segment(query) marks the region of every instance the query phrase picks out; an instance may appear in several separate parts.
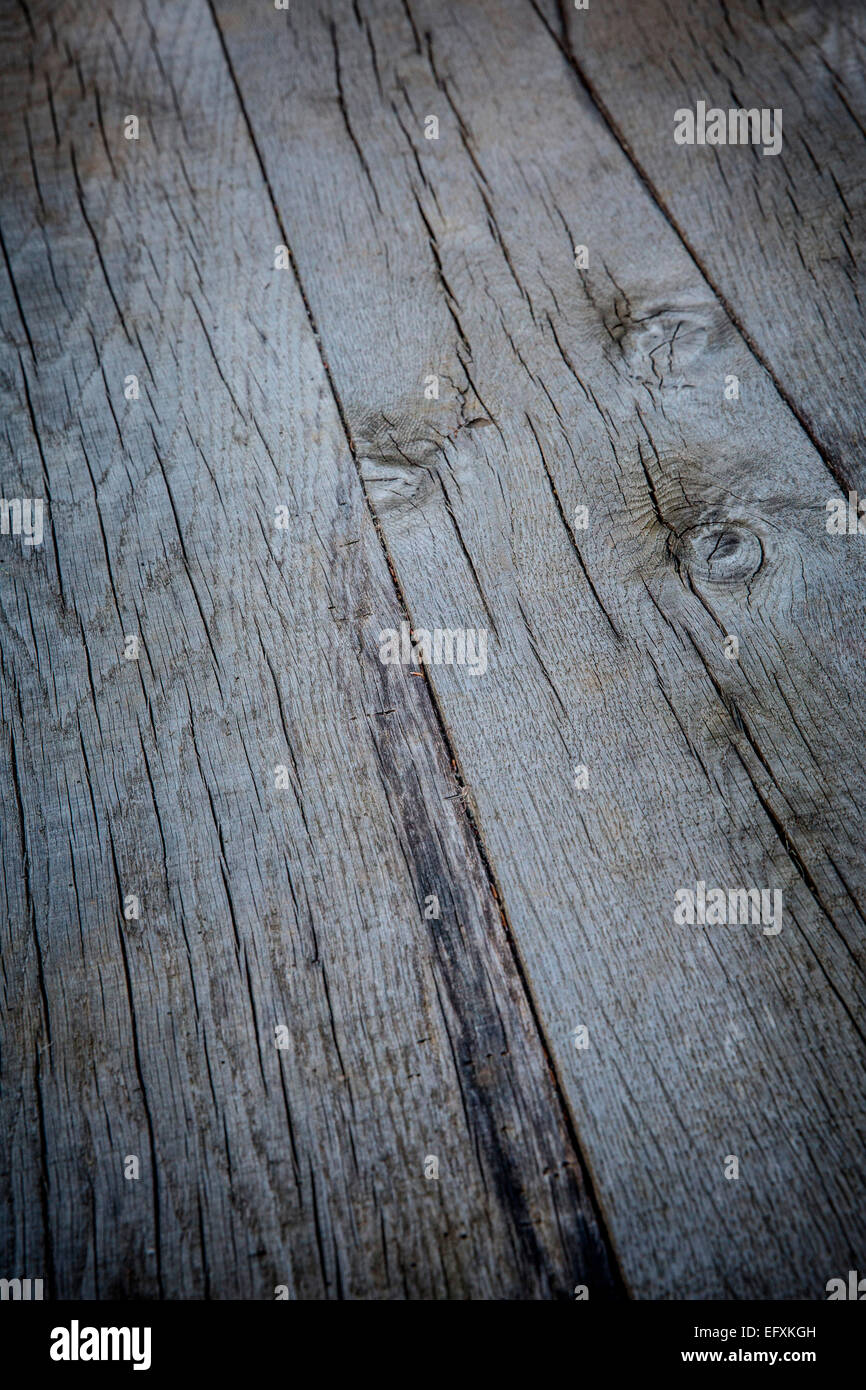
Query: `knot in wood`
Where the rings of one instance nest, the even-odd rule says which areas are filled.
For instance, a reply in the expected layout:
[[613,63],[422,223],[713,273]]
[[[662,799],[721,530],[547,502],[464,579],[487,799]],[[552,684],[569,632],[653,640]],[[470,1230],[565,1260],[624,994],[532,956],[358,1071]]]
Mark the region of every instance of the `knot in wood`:
[[704,523],[688,529],[679,538],[676,547],[679,559],[688,569],[690,576],[697,583],[727,586],[749,584],[757,575],[765,562],[765,552],[762,539],[750,524],[740,519],[726,519]]

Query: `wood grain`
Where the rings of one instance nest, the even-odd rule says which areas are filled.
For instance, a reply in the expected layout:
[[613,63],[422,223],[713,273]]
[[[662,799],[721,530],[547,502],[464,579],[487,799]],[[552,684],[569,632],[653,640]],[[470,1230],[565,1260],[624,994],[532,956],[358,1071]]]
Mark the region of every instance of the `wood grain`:
[[[539,0],[539,6],[564,42],[611,125],[774,376],[775,381],[843,485],[866,493],[866,454],[864,443],[866,333],[861,268],[866,207],[866,10],[854,0],[736,0],[688,0],[674,7],[663,0],[613,0],[577,14],[564,0]],[[701,99],[709,106],[783,109],[783,146],[780,155],[768,158],[750,148],[678,147],[673,143],[673,112]]]
[[[294,8],[286,15],[215,0],[215,14],[370,496],[415,626],[488,627],[491,665],[482,679],[443,665],[430,676],[524,968],[629,1284],[638,1297],[822,1297],[826,1279],[849,1267],[863,1241],[863,761],[860,751],[862,550],[824,530],[825,502],[839,485],[581,85],[542,11],[501,0],[451,7],[413,1]],[[785,926],[774,938],[752,928],[687,929],[673,923],[674,893],[698,882],[782,890]],[[576,1053],[570,1035],[577,1024],[589,1027],[590,1049]],[[744,383],[739,402],[724,399],[729,374]],[[740,1157],[740,1179],[724,1179],[728,1155]],[[590,785],[575,790],[574,765],[586,764]],[[423,395],[431,373],[442,385],[438,402]],[[576,530],[575,507],[589,507],[589,530]],[[725,638],[739,637],[739,660],[725,659]],[[589,248],[588,269],[575,268],[574,246]],[[424,138],[428,115],[439,119],[439,140]]]
[[[597,1298],[621,1291],[558,1090],[426,681],[378,661],[378,631],[402,618],[401,601],[367,507],[303,302],[291,272],[273,268],[281,233],[206,4],[23,4],[5,15],[3,390],[5,495],[47,498],[46,541],[36,549],[2,537],[2,710],[3,1208],[2,1275],[46,1278],[51,1297],[273,1298],[279,1284],[294,1298],[565,1297],[582,1280]],[[426,895],[439,895],[441,918],[424,920]],[[139,140],[123,138],[127,114],[139,115]],[[139,659],[124,660],[125,636],[140,637]],[[140,1159],[140,1180],[123,1178],[127,1155]],[[127,894],[140,898],[140,918],[125,917]],[[139,378],[140,399],[123,395],[129,373]],[[438,1157],[439,1180],[425,1178],[426,1156]],[[288,1049],[275,1046],[276,1026],[288,1027]],[[275,527],[276,507],[287,508],[288,530]]]

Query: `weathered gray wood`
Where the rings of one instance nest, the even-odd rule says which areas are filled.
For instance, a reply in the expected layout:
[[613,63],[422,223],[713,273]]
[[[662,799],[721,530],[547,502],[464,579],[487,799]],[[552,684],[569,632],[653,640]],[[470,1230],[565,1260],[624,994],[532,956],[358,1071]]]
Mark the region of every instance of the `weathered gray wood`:
[[[702,265],[775,375],[778,384],[843,482],[866,494],[866,453],[862,439],[866,410],[866,322],[862,294],[866,168],[866,8],[849,0],[771,0],[737,0],[690,0],[673,7],[660,0],[606,0],[579,14],[564,0],[539,0],[539,7],[567,44],[598,102]],[[709,107],[782,108],[783,149],[777,157],[740,148],[678,147],[673,142],[673,113],[702,99]]]
[[[3,237],[9,278],[3,297],[4,495],[49,498],[43,547],[2,536],[2,715],[3,1207],[2,1276],[44,1277],[53,1296],[271,1297],[281,1284],[295,1297],[559,1297],[584,1279],[598,1298],[616,1287],[570,1132],[425,681],[378,662],[378,631],[401,618],[400,602],[361,490],[293,275],[273,267],[280,233],[206,4],[88,3],[24,5],[6,14]],[[125,634],[140,635],[140,659],[123,660]],[[140,1180],[124,1180],[125,1155],[141,1159]],[[424,920],[425,896],[436,893],[442,918]],[[140,921],[123,916],[128,893],[141,898]],[[140,118],[140,140],[122,137],[128,113]],[[141,399],[124,399],[127,375],[140,378]],[[439,1181],[425,1179],[425,1156],[439,1157]],[[278,1024],[289,1027],[288,1051],[274,1046]],[[275,507],[288,507],[289,530],[275,528]],[[275,765],[287,767],[288,787],[275,789]]]
[[[294,6],[288,15],[215,0],[216,14],[377,515],[416,626],[489,627],[490,668],[482,678],[442,665],[430,673],[508,916],[630,1285],[640,1297],[822,1297],[827,1279],[849,1267],[866,1234],[862,1162],[864,1082],[862,940],[864,766],[858,740],[864,688],[860,643],[864,558],[856,541],[826,535],[824,501],[839,492],[829,472],[590,103],[539,14],[515,1]],[[753,927],[694,929],[673,924],[674,893],[696,885],[782,889],[785,925],[777,937]],[[726,374],[742,381],[741,401],[724,400]],[[427,374],[441,376],[440,400],[424,399]],[[576,1024],[590,1030],[587,1052],[570,1045]],[[589,247],[589,269],[574,269],[574,244]],[[739,636],[739,661],[725,659],[726,634]],[[572,787],[576,763],[587,764],[589,787]],[[589,506],[589,531],[574,529],[578,505]],[[738,1181],[723,1177],[730,1154],[741,1161]],[[439,118],[439,140],[424,139],[427,116]]]

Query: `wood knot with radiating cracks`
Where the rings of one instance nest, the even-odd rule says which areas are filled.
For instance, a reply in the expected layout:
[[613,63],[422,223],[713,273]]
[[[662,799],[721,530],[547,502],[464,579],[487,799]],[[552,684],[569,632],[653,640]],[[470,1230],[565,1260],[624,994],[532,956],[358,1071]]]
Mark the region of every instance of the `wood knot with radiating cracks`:
[[750,522],[741,519],[723,518],[704,522],[686,529],[677,536],[672,547],[679,564],[686,568],[694,583],[723,587],[749,585],[757,576],[766,562],[766,552],[763,538]]

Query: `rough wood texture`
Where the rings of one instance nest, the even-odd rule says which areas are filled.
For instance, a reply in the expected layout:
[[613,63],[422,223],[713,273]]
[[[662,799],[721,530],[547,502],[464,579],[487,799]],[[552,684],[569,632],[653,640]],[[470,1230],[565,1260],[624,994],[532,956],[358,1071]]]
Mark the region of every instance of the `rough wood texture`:
[[[862,1154],[864,1090],[860,808],[866,787],[856,739],[863,684],[859,642],[863,551],[824,532],[824,501],[838,486],[582,90],[541,14],[516,3],[297,6],[287,17],[215,0],[216,15],[370,493],[416,626],[489,626],[490,670],[475,683],[454,668],[432,668],[434,683],[517,944],[630,1286],[640,1296],[816,1297],[864,1241]],[[745,928],[694,931],[673,924],[674,892],[697,882],[781,888],[785,928],[776,938]],[[576,1023],[590,1027],[590,1050],[576,1054],[569,1038]],[[723,399],[729,372],[748,387],[739,403]],[[441,374],[440,401],[423,398],[426,374]],[[740,661],[724,659],[726,634],[739,635]],[[588,765],[589,788],[573,789],[574,764]],[[740,1180],[723,1178],[728,1154],[740,1156]],[[589,247],[589,269],[574,269],[574,244]],[[574,531],[574,508],[587,504],[589,531]],[[429,114],[439,117],[439,140],[424,138]]]
[[[866,332],[861,273],[866,205],[866,8],[857,0],[685,0],[673,7],[663,0],[606,0],[579,14],[564,0],[538,0],[554,28],[564,39],[598,102],[696,256],[773,373],[778,385],[843,483],[866,493],[866,455],[862,425],[866,414]],[[765,157],[748,149],[686,148],[673,144],[673,112],[701,100],[718,107],[777,107],[783,110],[783,149],[778,157]]]
[[[839,496],[840,469],[820,436],[833,382],[802,404],[795,371],[785,401],[755,351],[783,370],[725,293],[721,299],[577,73],[559,10],[518,0],[355,0],[351,3],[39,3],[7,13],[2,377],[6,441],[2,495],[49,498],[44,546],[2,537],[3,886],[3,1275],[42,1276],[59,1296],[269,1297],[284,1283],[293,1297],[560,1298],[585,1281],[592,1296],[813,1298],[863,1258],[864,982],[862,544],[825,531],[825,499]],[[489,630],[488,670],[434,664],[423,674],[379,662],[379,633],[407,615],[414,626]],[[783,891],[783,928],[677,926],[674,894],[697,883]],[[123,1179],[126,1154],[141,1157],[141,1180]],[[140,660],[123,659],[125,635],[138,633]],[[140,140],[122,137],[129,112],[141,118]],[[141,897],[140,921],[123,916],[127,894]],[[727,375],[740,377],[741,400],[724,399]]]
[[[50,497],[45,545],[37,551],[2,537],[4,1098],[3,1276],[45,1277],[52,1296],[272,1297],[280,1284],[294,1297],[564,1297],[582,1279],[601,1297],[617,1288],[569,1131],[425,682],[379,664],[377,632],[400,617],[399,599],[365,502],[297,286],[273,264],[280,236],[207,6],[41,5],[7,20],[4,242],[10,279],[3,305],[4,495]],[[123,660],[124,634],[140,634],[140,660]],[[122,138],[126,113],[140,116],[140,141]],[[141,1180],[124,1180],[125,1155],[140,1157]],[[425,895],[438,894],[442,917],[424,921]],[[140,377],[141,399],[124,400],[126,374]],[[141,898],[141,919],[124,919],[128,893]],[[425,1178],[425,1156],[438,1157],[439,1181]],[[278,1024],[289,1026],[289,1050],[274,1046]],[[288,531],[273,525],[280,504],[291,514]],[[288,789],[274,788],[277,764],[288,768]]]

